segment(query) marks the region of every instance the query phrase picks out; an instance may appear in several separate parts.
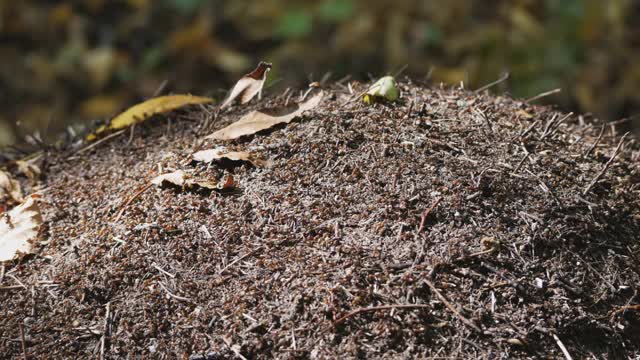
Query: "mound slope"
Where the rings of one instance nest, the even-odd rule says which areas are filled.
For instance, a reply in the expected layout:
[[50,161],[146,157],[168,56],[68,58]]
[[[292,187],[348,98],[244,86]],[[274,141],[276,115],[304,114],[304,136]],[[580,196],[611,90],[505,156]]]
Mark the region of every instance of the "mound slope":
[[[136,129],[133,137],[118,136],[82,154],[56,153],[47,156],[40,255],[5,265],[0,292],[0,347],[6,356],[21,357],[24,350],[34,358],[115,357],[133,356],[204,359],[245,358],[425,357],[504,358],[564,357],[560,344],[575,358],[630,358],[640,353],[640,319],[638,289],[640,282],[640,178],[637,141],[628,136],[616,157],[603,172],[621,139],[613,126],[588,124],[575,117],[513,99],[455,89],[430,89],[405,81],[399,103],[366,106],[336,86],[321,105],[287,126],[229,142],[203,141],[202,123],[217,131],[253,108],[243,106],[212,121],[208,110],[177,113]],[[215,179],[231,173],[237,189],[227,192],[145,188],[160,166],[165,170],[188,168]],[[194,164],[187,161],[194,151],[220,145],[232,150],[257,152],[272,162],[271,168],[256,168],[247,163]],[[275,96],[260,106],[283,105],[286,96]]]

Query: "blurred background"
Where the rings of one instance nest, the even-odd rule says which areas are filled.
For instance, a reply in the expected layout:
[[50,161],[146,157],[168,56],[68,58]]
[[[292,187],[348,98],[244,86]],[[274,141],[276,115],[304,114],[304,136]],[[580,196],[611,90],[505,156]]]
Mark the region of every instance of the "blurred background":
[[269,80],[287,86],[300,86],[311,79],[318,80],[329,71],[335,81],[347,74],[364,81],[407,67],[402,74],[432,81],[456,84],[463,80],[467,88],[476,88],[500,78],[505,71],[512,77],[491,90],[526,98],[559,87],[562,92],[543,99],[566,110],[588,113],[608,121],[636,115],[640,109],[640,19],[640,2],[633,0],[449,0],[445,1],[381,0],[254,0],[215,1],[195,0],[72,0],[65,1],[0,0],[0,145],[12,144],[37,131],[46,139],[70,126],[81,128],[100,119],[107,119],[133,104],[152,95],[166,81],[164,92],[188,92],[222,99],[230,86],[261,59],[275,63]]

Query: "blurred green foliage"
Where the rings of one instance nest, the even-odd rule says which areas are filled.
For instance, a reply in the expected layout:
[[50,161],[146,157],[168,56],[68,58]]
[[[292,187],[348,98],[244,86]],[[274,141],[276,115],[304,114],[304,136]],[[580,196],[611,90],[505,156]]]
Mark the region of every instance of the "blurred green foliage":
[[11,143],[15,137],[38,130],[54,134],[69,123],[88,124],[90,120],[107,118],[139,100],[153,95],[164,81],[169,81],[165,91],[188,92],[221,98],[237,78],[263,59],[275,63],[272,75],[283,80],[281,84],[300,85],[311,77],[316,80],[330,70],[336,79],[346,74],[365,80],[392,72],[408,64],[405,74],[423,78],[431,72],[433,81],[458,84],[462,80],[471,89],[492,81],[508,70],[512,77],[494,89],[526,97],[558,87],[565,91],[549,100],[571,110],[590,112],[608,119],[635,114],[640,106],[640,69],[634,60],[640,52],[640,2],[631,0],[500,0],[396,1],[368,0],[256,0],[234,1],[176,0],[112,0],[22,1],[0,0],[0,144]]

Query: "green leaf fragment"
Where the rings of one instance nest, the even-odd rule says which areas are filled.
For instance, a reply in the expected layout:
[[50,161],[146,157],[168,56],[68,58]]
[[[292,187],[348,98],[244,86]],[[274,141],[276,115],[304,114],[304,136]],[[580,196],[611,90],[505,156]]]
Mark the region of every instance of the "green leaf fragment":
[[377,99],[379,100],[394,101],[399,98],[399,91],[396,85],[395,80],[392,76],[386,76],[381,78],[369,88],[363,99],[365,103],[370,104]]

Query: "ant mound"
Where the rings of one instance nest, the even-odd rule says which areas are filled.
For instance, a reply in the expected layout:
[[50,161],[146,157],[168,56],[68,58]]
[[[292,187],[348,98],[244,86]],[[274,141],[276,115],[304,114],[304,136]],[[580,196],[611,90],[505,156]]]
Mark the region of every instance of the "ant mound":
[[[47,155],[41,202],[44,225],[40,231],[37,255],[5,264],[0,293],[0,346],[7,357],[60,358],[124,358],[135,355],[192,359],[254,358],[425,358],[429,357],[488,358],[632,358],[640,354],[640,190],[639,147],[632,135],[622,137],[611,124],[594,122],[515,99],[457,89],[433,89],[404,81],[398,102],[367,105],[339,86],[326,90],[322,103],[291,122],[234,140],[204,139],[207,135],[232,123],[257,106],[237,106],[218,115],[212,106],[176,112],[103,142],[85,152],[57,151]],[[225,160],[208,163],[191,161],[195,151],[222,147],[227,151],[248,152],[264,161]],[[162,187],[149,184],[155,176],[181,169],[193,179],[209,179],[206,185]],[[281,106],[296,99],[285,94],[262,101],[260,108]],[[211,181],[225,179],[222,186],[210,187]]]

